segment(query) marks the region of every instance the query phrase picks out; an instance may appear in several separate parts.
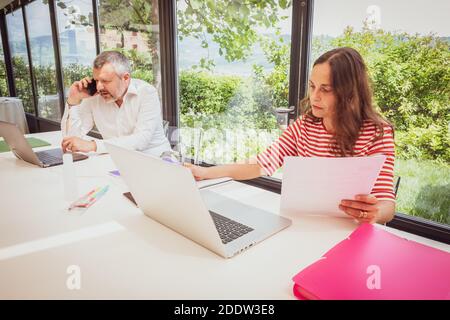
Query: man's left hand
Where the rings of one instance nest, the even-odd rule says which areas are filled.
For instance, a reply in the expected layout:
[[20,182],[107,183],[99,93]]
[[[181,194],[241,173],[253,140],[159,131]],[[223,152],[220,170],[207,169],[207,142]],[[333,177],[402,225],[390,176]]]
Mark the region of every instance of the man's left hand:
[[61,145],[63,152],[85,152],[96,151],[97,147],[95,141],[90,141],[84,140],[78,137],[77,137],[72,136],[63,138]]

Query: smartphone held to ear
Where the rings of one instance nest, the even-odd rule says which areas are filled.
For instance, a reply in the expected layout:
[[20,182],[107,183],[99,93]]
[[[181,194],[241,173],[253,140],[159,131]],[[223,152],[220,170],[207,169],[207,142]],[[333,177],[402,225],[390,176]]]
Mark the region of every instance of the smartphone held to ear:
[[93,96],[97,91],[96,84],[96,80],[92,79],[91,82],[92,83],[89,83],[87,87],[87,92],[88,90],[89,95]]

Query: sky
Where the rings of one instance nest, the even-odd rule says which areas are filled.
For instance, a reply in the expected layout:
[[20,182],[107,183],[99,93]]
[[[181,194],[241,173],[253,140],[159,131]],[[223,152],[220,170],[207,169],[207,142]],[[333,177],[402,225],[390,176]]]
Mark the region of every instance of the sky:
[[[33,30],[33,35],[38,36],[48,35],[50,26],[49,17],[49,10],[47,5],[43,5],[42,0],[38,0],[32,3],[28,6],[27,16],[29,21],[28,22]],[[63,0],[68,6],[73,5],[80,9],[82,14],[87,15],[92,11],[92,0]],[[63,9],[57,6],[56,6],[58,18],[58,26],[60,33],[67,29],[66,28],[68,18],[63,14]],[[19,30],[22,30],[22,23],[20,23]],[[41,23],[41,21],[48,21],[48,23]],[[16,16],[19,13],[15,13]]]
[[419,33],[423,35],[431,32],[435,33],[439,36],[450,36],[450,0],[430,0],[426,1],[410,0],[341,0],[337,1],[329,0],[315,0],[313,30],[314,35],[325,35],[336,36],[340,34],[344,28],[348,25],[354,26],[357,30],[361,29],[363,20],[367,17],[366,9],[370,6],[376,6],[379,8],[380,26],[383,30],[390,31],[405,31],[409,33]]
[[[361,29],[363,20],[367,17],[367,9],[371,6],[377,6],[379,10],[379,26],[386,31],[405,31],[412,34],[417,33],[424,35],[433,32],[440,36],[450,36],[450,0],[431,0],[427,1],[409,0],[318,0],[314,0],[313,35],[328,35],[334,37],[340,35],[346,26],[352,26],[359,30]],[[283,34],[291,34],[291,20],[290,18],[280,24]],[[291,17],[290,11],[283,11],[283,14]]]

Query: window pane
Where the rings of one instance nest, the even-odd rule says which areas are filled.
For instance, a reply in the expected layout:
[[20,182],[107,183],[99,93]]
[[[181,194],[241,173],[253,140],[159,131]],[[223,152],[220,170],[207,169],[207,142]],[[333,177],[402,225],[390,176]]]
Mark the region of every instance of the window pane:
[[450,76],[450,21],[447,16],[450,11],[450,2],[446,0],[436,0],[428,5],[418,1],[402,0],[395,1],[381,0],[374,6],[373,1],[363,0],[348,0],[344,1],[316,0],[314,4],[314,17],[312,53],[313,60],[322,53],[334,47],[349,46],[358,50],[363,56],[367,64],[373,83],[375,102],[381,112],[395,127],[396,154],[395,175],[401,178],[397,195],[397,211],[447,224],[450,224],[450,157],[449,132],[450,120],[449,115],[450,87],[448,83]]
[[4,54],[3,50],[2,37],[0,32],[0,96],[9,96],[9,94],[7,82],[7,78],[5,65],[4,60]]
[[200,160],[215,164],[236,162],[255,156],[277,138],[286,126],[287,114],[282,111],[289,108],[288,99],[292,9],[290,1],[256,2],[222,1],[177,1],[179,78],[180,98],[180,105],[183,147],[189,156],[194,156],[197,132],[201,130],[203,134],[201,145]]
[[29,3],[25,8],[26,12],[29,38],[32,60],[33,72],[35,79],[37,99],[38,101],[38,115],[43,118],[54,120],[59,122],[61,118],[59,97],[57,92],[56,75],[55,61],[52,35],[48,5],[39,0]]
[[93,12],[91,0],[79,0],[75,2],[66,1],[63,5],[61,1],[57,3],[57,14],[62,65],[63,70],[65,97],[67,97],[68,90],[73,82],[79,80],[88,75],[92,75],[92,63],[96,56],[95,37],[95,33],[93,25]]
[[101,50],[118,50],[126,55],[130,60],[132,64],[132,77],[146,81],[156,87],[161,96],[160,84],[161,80],[160,68],[159,37],[158,0],[149,0],[145,1],[139,0],[124,1],[116,0],[100,0],[99,3],[100,36]]
[[11,53],[14,77],[17,96],[22,99],[25,111],[34,114],[34,108],[29,69],[29,64],[26,45],[24,27],[23,23],[22,8],[6,15],[6,19],[8,34],[8,39]]

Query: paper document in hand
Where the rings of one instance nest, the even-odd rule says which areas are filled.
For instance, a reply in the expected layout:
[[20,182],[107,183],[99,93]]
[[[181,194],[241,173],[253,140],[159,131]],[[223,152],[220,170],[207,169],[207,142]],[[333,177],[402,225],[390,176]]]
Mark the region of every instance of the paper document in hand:
[[281,212],[290,214],[298,213],[328,215],[342,217],[349,217],[338,208],[342,199],[354,199],[355,195],[360,194],[370,194],[386,158],[383,154],[369,157],[350,157],[332,158],[310,157],[284,157],[284,163],[281,198]]

